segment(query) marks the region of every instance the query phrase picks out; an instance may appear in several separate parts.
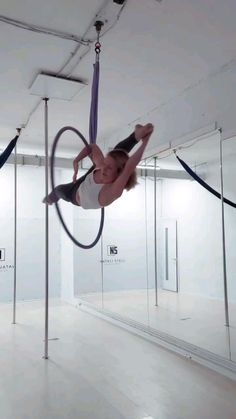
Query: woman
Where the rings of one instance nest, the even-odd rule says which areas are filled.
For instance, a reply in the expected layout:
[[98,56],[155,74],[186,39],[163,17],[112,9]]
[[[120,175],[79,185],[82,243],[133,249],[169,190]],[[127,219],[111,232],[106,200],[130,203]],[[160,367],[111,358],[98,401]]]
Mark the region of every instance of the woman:
[[[153,131],[153,125],[149,123],[145,125],[136,125],[135,130],[128,138],[122,141],[111,151],[104,157],[103,153],[97,145],[92,145],[84,148],[75,159],[73,164],[74,168],[73,182],[57,186],[48,196],[44,198],[43,202],[50,205],[61,199],[68,201],[75,205],[80,206],[85,209],[96,209],[108,206],[122,195],[124,189],[129,190],[134,187],[137,183],[135,170],[142,157],[151,135]],[[93,165],[86,174],[77,180],[78,167],[79,161],[88,156],[92,159]],[[134,154],[130,158],[128,153],[141,139],[141,144]]]

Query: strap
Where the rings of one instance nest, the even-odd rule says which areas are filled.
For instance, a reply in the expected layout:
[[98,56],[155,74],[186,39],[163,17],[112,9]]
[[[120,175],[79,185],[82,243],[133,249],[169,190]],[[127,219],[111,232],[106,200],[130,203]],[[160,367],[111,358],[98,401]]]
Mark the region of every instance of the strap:
[[16,145],[19,135],[16,135],[12,141],[11,139],[11,141],[6,148],[2,153],[0,156],[0,167],[1,169],[6,162]]
[[[202,186],[218,198],[221,199],[221,194],[215,190],[200,178],[186,163],[175,154],[176,156],[176,157],[182,166],[191,177],[195,180]],[[236,208],[236,204],[233,202],[224,197],[223,198],[224,203],[225,203],[235,208]]]

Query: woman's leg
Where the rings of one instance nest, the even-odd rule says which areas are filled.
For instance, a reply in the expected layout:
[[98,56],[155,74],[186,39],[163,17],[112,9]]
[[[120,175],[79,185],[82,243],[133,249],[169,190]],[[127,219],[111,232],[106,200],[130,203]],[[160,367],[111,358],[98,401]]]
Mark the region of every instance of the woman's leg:
[[46,203],[46,202],[50,205],[62,199],[75,205],[78,205],[76,199],[76,194],[78,189],[80,185],[85,179],[88,173],[91,172],[91,168],[86,174],[81,177],[75,182],[70,182],[72,183],[58,185],[48,196],[43,199],[43,202]]
[[137,145],[138,142],[135,137],[135,133],[133,132],[130,136],[125,139],[117,144],[114,148],[114,149],[118,149],[126,151],[128,153],[133,149],[135,145]]
[[115,149],[121,149],[129,153],[138,142],[140,139],[144,137],[149,133],[153,131],[153,125],[149,123],[145,125],[143,125],[137,124],[135,127],[135,131],[128,137],[124,140],[118,143],[114,148]]
[[78,205],[76,199],[76,194],[78,189],[80,185],[85,179],[87,175],[93,171],[95,166],[93,165],[86,173],[86,174],[82,176],[75,182],[70,182],[72,183],[58,185],[48,196],[43,199],[43,203],[47,203],[46,202],[50,205],[62,199],[75,205]]
[[51,205],[61,199],[62,199],[68,202],[71,202],[71,197],[72,189],[74,188],[75,184],[76,183],[70,182],[72,183],[58,185],[49,195],[44,198],[43,202],[48,204]]

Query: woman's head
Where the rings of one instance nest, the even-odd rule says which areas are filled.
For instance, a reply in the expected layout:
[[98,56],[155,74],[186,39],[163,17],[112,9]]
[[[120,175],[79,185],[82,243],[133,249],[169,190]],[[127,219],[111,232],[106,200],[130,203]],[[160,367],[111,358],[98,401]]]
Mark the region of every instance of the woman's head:
[[[113,183],[123,170],[127,161],[129,158],[129,156],[127,152],[123,150],[119,149],[115,149],[110,151],[104,159],[104,161],[103,165],[101,169],[102,171],[102,175],[104,179],[104,183]],[[134,187],[137,183],[137,178],[136,171],[134,171],[131,175],[125,187],[126,190],[129,190]]]

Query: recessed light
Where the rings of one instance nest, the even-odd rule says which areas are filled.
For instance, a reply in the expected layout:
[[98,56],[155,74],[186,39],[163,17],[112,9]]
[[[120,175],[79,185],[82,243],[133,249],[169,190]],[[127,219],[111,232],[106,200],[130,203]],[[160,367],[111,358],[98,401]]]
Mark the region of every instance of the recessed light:
[[157,170],[161,170],[160,166],[156,166],[156,169],[154,166],[142,165],[137,165],[136,168],[141,169],[146,169],[155,171],[155,169]]

